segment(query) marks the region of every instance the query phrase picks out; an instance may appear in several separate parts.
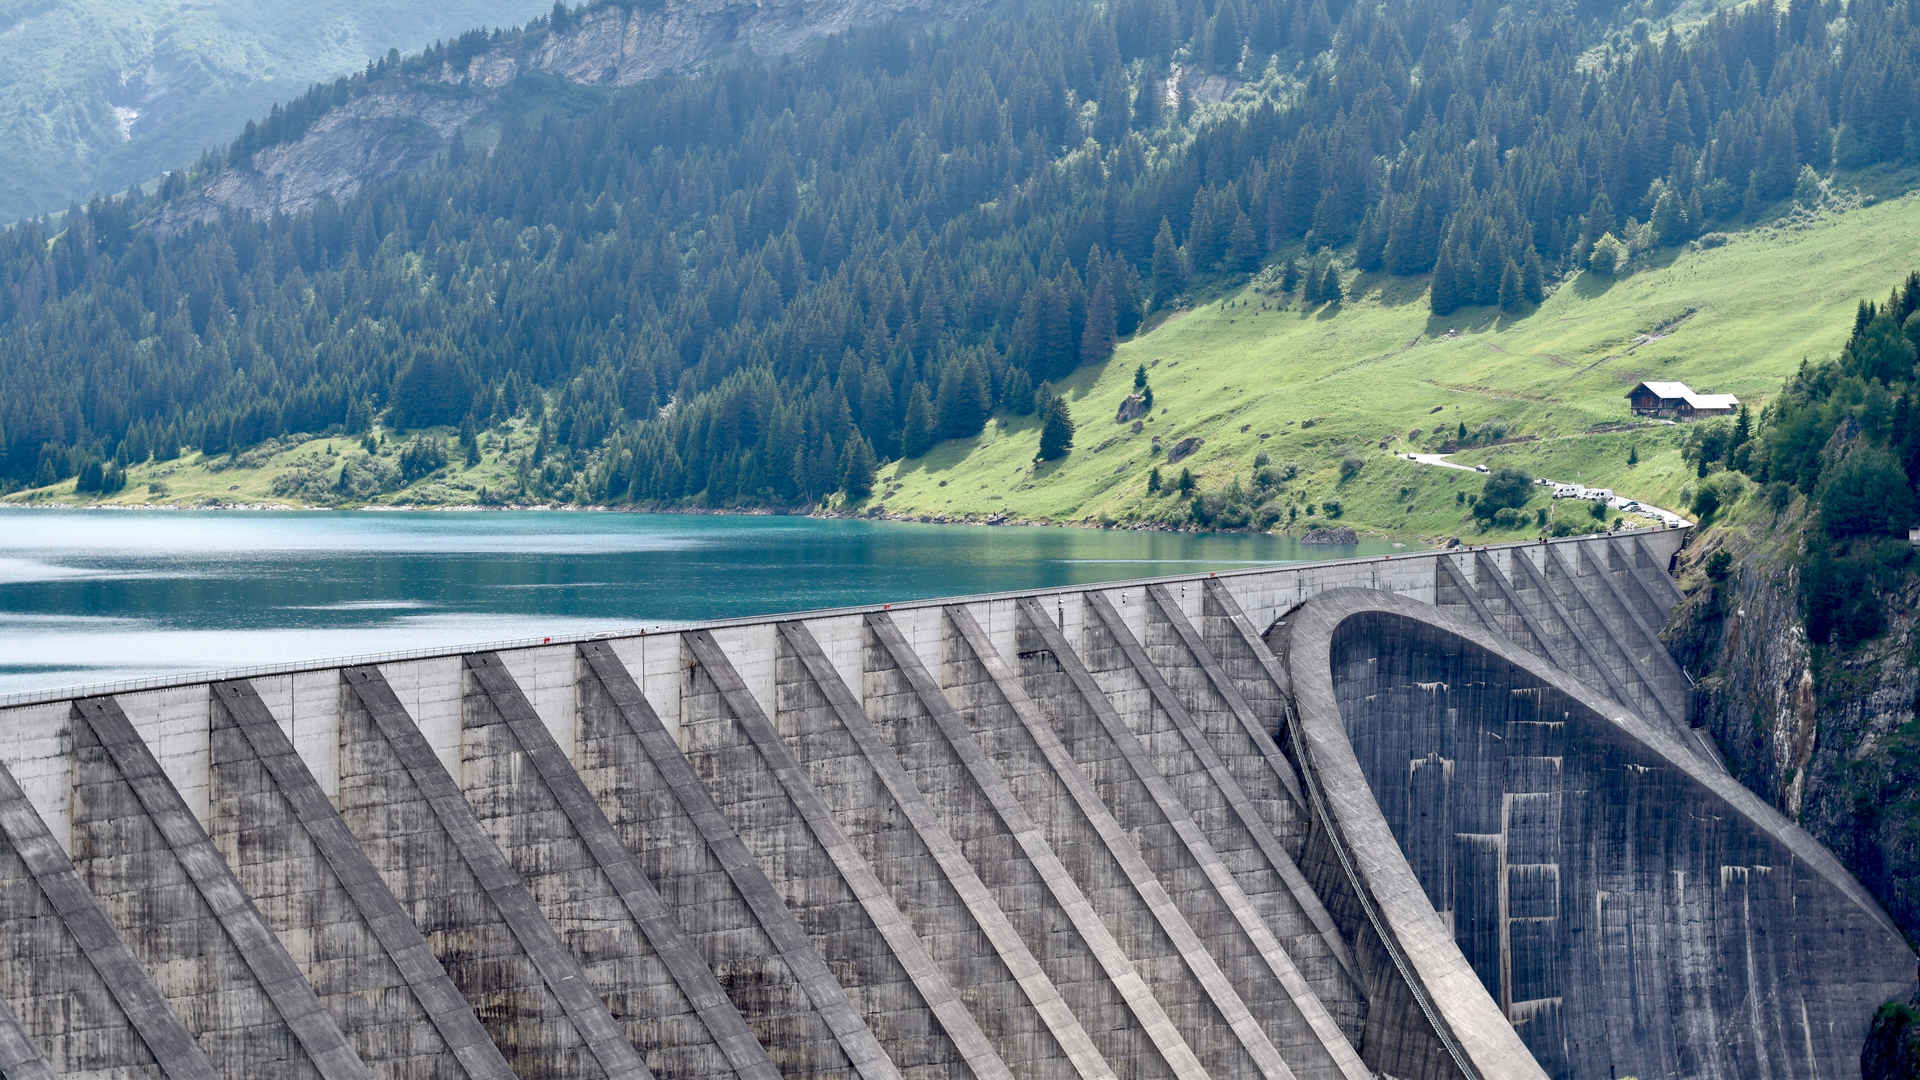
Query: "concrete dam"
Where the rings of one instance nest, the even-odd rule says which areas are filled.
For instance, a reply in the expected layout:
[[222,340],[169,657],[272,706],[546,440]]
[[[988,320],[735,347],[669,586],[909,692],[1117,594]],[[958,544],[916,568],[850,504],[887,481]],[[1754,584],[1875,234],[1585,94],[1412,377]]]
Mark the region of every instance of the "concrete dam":
[[608,1078],[1400,1078],[1854,1078],[1875,1008],[1914,989],[1917,957],[1882,910],[1832,855],[1729,777],[1688,717],[1690,684],[1657,637],[1680,594],[1666,570],[1684,535],[1676,529],[859,609],[98,690],[0,708],[0,1071],[10,1078]]

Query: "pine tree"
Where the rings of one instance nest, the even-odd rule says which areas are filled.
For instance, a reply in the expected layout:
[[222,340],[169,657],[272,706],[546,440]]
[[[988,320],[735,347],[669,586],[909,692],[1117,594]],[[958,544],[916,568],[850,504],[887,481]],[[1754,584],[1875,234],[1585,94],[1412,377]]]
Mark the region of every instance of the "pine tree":
[[1230,230],[1226,259],[1228,269],[1238,273],[1248,273],[1258,268],[1262,253],[1251,219],[1242,211],[1237,216]]
[[1160,469],[1156,466],[1150,470],[1146,488],[1148,495],[1155,495],[1161,492],[1163,484]]
[[1502,273],[1498,291],[1498,303],[1502,313],[1515,314],[1524,306],[1525,300],[1520,270],[1512,259],[1507,259]]
[[1133,378],[1133,387],[1136,392],[1142,391],[1147,387],[1148,381],[1146,366],[1142,362],[1136,368]]
[[1095,287],[1088,301],[1085,325],[1081,334],[1080,361],[1082,365],[1102,363],[1112,355],[1116,339],[1116,317],[1112,290],[1106,278],[1102,277]]
[[985,425],[989,410],[987,392],[977,361],[970,358],[964,362],[950,363],[942,373],[935,403],[936,426],[940,437],[946,439],[969,438],[979,433]]
[[1544,283],[1544,269],[1537,251],[1529,245],[1525,253],[1522,268],[1522,294],[1528,303],[1539,305],[1545,300]]
[[1153,243],[1151,263],[1152,281],[1152,303],[1154,307],[1163,309],[1170,306],[1186,287],[1187,273],[1182,256],[1174,240],[1169,221],[1163,217]]
[[1319,290],[1320,297],[1323,301],[1335,305],[1342,303],[1344,299],[1344,293],[1337,267],[1330,262],[1324,272]]
[[840,485],[849,502],[857,502],[871,495],[877,467],[877,463],[871,447],[863,436],[855,430],[850,436],[842,452],[840,468]]
[[901,438],[904,457],[917,458],[925,454],[935,442],[933,407],[924,383],[917,383],[911,391]]
[[1183,467],[1176,483],[1176,489],[1183,496],[1192,494],[1196,486],[1196,482],[1189,468]]
[[1065,398],[1056,394],[1048,393],[1040,408],[1042,419],[1042,426],[1036,461],[1050,461],[1065,457],[1071,450],[1075,428]]

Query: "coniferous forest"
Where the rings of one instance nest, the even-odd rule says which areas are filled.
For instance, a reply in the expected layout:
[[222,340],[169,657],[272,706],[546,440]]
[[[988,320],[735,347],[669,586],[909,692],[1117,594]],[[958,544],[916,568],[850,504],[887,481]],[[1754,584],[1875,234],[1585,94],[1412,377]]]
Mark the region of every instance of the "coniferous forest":
[[[1430,280],[1434,313],[1490,304],[1521,312],[1570,271],[1612,258],[1624,241],[1665,246],[1754,221],[1791,194],[1804,171],[1920,163],[1920,0],[1803,0],[1729,8],[1671,34],[1613,3],[1291,0],[1053,0],[938,28],[859,30],[803,54],[605,92],[592,105],[508,123],[493,146],[459,144],[435,165],[301,215],[172,226],[163,211],[219,169],[300,133],[327,108],[485,44],[466,40],[317,89],[149,194],[107,199],[0,233],[0,490],[68,479],[109,488],[128,464],[196,449],[222,454],[287,434],[484,426],[520,416],[538,432],[519,457],[521,496],[621,503],[793,506],[868,487],[875,463],[978,432],[995,412],[1031,413],[1057,380],[1190,295],[1279,259],[1299,259],[1310,283],[1332,255],[1359,269]],[[572,14],[562,7],[519,33],[559,33]]]

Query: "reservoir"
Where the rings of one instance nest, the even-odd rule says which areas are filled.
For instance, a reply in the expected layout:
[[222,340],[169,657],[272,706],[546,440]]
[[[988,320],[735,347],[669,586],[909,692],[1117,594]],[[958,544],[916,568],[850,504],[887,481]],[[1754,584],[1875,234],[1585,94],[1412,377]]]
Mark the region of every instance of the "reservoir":
[[939,525],[785,517],[665,515],[592,512],[148,512],[21,510],[0,512],[0,695],[132,678],[643,627],[852,605],[1119,580],[1392,552],[1387,541],[1328,547],[1268,536]]

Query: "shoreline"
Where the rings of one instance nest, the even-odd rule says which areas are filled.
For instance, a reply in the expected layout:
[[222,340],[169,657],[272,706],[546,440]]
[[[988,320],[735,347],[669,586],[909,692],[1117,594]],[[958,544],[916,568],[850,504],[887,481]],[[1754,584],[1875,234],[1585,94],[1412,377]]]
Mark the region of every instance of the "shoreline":
[[801,511],[755,508],[720,509],[704,508],[618,507],[548,503],[490,505],[470,504],[410,505],[383,504],[348,507],[307,506],[282,503],[242,503],[199,506],[163,503],[32,503],[0,501],[0,512],[215,513],[488,513],[494,512],[648,514],[726,517],[787,517],[836,520],[1006,528],[1070,528],[1106,532],[1154,532],[1172,534],[1265,537],[1290,540],[1306,546],[1336,548],[1371,539],[1403,546],[1443,546],[1447,539],[1394,533],[1373,533],[1348,527],[1353,540],[1307,540],[1307,536],[1325,529],[1311,529],[1299,534],[1277,531],[1203,529],[1158,522],[1116,522],[1035,520],[1000,514],[984,517],[919,514],[881,510],[861,512],[817,508]]

